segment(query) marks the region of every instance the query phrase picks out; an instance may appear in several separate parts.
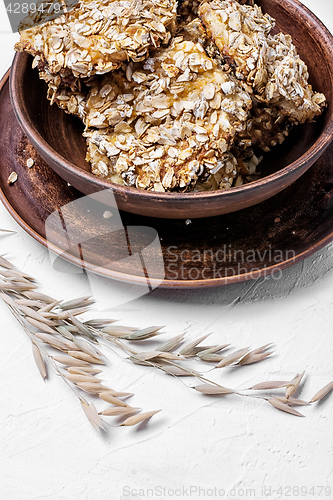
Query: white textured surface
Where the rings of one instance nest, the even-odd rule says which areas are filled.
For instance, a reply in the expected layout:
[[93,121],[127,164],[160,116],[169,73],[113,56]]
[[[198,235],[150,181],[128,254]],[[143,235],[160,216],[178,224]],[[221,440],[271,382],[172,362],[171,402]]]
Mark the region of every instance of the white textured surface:
[[[119,390],[127,389],[135,393],[132,404],[146,409],[163,408],[144,430],[111,428],[106,437],[99,436],[86,420],[74,396],[55,375],[43,384],[33,360],[29,341],[1,301],[0,306],[2,355],[0,369],[2,383],[0,413],[0,498],[11,500],[66,499],[124,500],[128,498],[268,498],[275,500],[282,498],[333,499],[332,448],[332,398],[314,407],[304,409],[307,418],[299,419],[280,412],[259,400],[230,396],[218,402],[193,393],[178,381],[155,371],[132,365],[108,352],[110,364],[105,373],[105,381]],[[333,328],[332,312],[333,290],[333,246],[329,245],[311,258],[285,271],[280,281],[270,279],[206,291],[170,291],[156,290],[150,295],[108,311],[109,315],[131,325],[166,324],[169,336],[185,330],[192,337],[212,332],[212,342],[232,342],[235,346],[260,345],[270,341],[276,343],[276,355],[269,361],[234,371],[226,369],[217,376],[222,384],[240,388],[265,380],[289,377],[305,369],[307,376],[302,398],[309,398],[332,378]],[[0,236],[0,252],[20,268],[36,277],[45,292],[59,298],[77,297],[90,292],[89,281],[82,275],[59,273],[52,269],[47,251],[23,231],[0,205],[0,227],[17,231],[15,235]],[[2,10],[0,24],[0,69],[2,75],[11,64],[15,35],[1,34],[6,28]],[[305,4],[333,30],[332,0],[305,0]],[[103,287],[107,298],[122,287],[97,277],[93,286]],[[332,488],[331,494],[319,489],[323,486]]]

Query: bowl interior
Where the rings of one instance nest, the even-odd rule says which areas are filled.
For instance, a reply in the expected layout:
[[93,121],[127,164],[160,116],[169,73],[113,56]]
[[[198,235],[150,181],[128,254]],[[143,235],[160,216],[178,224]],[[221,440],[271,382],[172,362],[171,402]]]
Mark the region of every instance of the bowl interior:
[[[273,148],[271,152],[264,154],[264,159],[259,168],[260,176],[270,182],[271,175],[296,162],[295,169],[309,160],[306,156],[315,143],[324,150],[330,141],[333,128],[333,66],[332,43],[329,33],[313,15],[296,0],[258,0],[257,3],[268,13],[276,19],[275,33],[280,31],[290,34],[301,58],[306,62],[310,76],[310,82],[315,90],[325,93],[329,107],[316,122],[294,127],[284,143]],[[64,163],[71,162],[70,168],[83,177],[90,177],[90,165],[85,161],[86,145],[82,134],[83,126],[79,119],[65,113],[55,105],[51,106],[46,98],[46,83],[38,79],[38,71],[31,68],[32,58],[26,54],[17,54],[14,62],[12,74],[11,91],[15,93],[14,107],[19,108],[19,114],[24,117],[24,127],[30,129],[63,158]],[[251,198],[251,192],[248,185],[235,189],[235,195],[245,189]],[[156,194],[160,200],[166,198],[171,193],[148,193],[149,197]],[[174,199],[178,196],[183,199],[186,194],[173,193],[170,198]],[[105,188],[105,181],[97,179],[95,184],[101,182],[101,187]],[[217,194],[222,197],[231,196],[224,191]],[[134,188],[122,188],[128,192],[139,191]],[[207,193],[195,193],[204,199]],[[260,181],[252,182],[253,188]],[[253,199],[249,205],[256,203]],[[286,180],[284,188],[288,185]]]

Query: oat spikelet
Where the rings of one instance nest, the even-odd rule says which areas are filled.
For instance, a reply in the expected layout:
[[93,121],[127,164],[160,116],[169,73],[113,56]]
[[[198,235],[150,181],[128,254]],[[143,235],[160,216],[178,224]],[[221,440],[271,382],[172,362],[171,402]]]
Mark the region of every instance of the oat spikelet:
[[249,388],[249,389],[256,390],[271,390],[280,388],[288,386],[289,382],[290,381],[269,381],[267,382],[263,382],[255,385]]
[[94,300],[89,297],[90,296],[84,296],[86,297],[82,297],[78,298],[65,302],[60,303],[59,308],[63,310],[67,310],[74,309],[78,307],[87,306],[93,304],[94,304]]
[[204,384],[193,387],[195,390],[202,393],[202,394],[209,395],[224,395],[233,393],[234,391],[231,389],[220,386],[216,386],[208,384]]
[[97,395],[103,391],[107,390],[107,387],[104,386],[96,382],[80,382],[76,384],[80,389],[88,393],[92,394]]
[[32,291],[28,291],[24,292],[24,296],[34,300],[39,300],[46,303],[51,303],[55,301],[55,299],[42,293],[31,290]]
[[16,306],[21,305],[25,305],[31,307],[35,307],[39,309],[39,313],[40,312],[40,308],[42,304],[42,302],[36,300],[21,298],[20,299],[16,299],[15,302]]
[[80,400],[82,408],[88,419],[95,429],[99,431],[104,431],[104,428],[103,423],[93,403],[88,404],[85,400]]
[[131,333],[137,329],[134,329],[136,328],[117,325],[111,325],[105,327],[101,330],[103,334],[104,333],[108,334],[108,335],[121,338],[131,334]]
[[44,380],[46,377],[47,379],[47,370],[46,365],[39,348],[36,344],[33,343],[32,345],[33,353],[34,358],[39,371]]
[[67,368],[67,371],[72,374],[78,374],[82,375],[95,374],[102,373],[100,372],[102,371],[97,368],[88,365],[86,366],[81,366],[75,367],[75,366]]
[[123,407],[127,407],[130,406],[120,399],[116,397],[112,394],[112,391],[107,391],[109,390],[105,387],[103,392],[101,392],[99,393],[99,397],[103,400],[111,404],[112,404]]
[[14,267],[11,263],[2,256],[0,256],[0,265],[6,269],[13,269]]
[[153,411],[147,412],[137,415],[127,418],[121,425],[122,426],[133,426],[138,424],[146,420],[150,419],[153,415],[157,413],[162,410],[155,410],[157,411]]
[[160,352],[155,351],[151,351],[147,352],[142,352],[132,356],[135,358],[139,361],[148,361],[158,357],[159,353]]
[[272,354],[273,354],[273,351],[265,352],[269,346],[273,345],[271,344],[266,344],[262,346],[252,350],[241,359],[238,364],[243,365],[249,365],[253,363],[258,363],[258,361],[263,361],[261,360],[265,359]]
[[129,360],[136,364],[146,366],[156,366],[156,365],[149,361],[140,360],[134,355],[128,358]]
[[172,338],[166,342],[159,346],[157,350],[160,352],[169,352],[175,349],[180,345],[183,340],[185,336],[183,333]]
[[316,402],[319,401],[325,397],[328,393],[332,391],[333,387],[333,381],[329,383],[314,395],[310,401],[310,403]]
[[157,358],[167,360],[177,360],[181,359],[181,356],[179,354],[166,352],[160,352],[156,351],[157,353]]
[[99,359],[96,358],[86,353],[79,351],[68,351],[68,354],[73,357],[78,359],[79,360],[85,361],[89,363],[98,364],[104,364],[103,360]]
[[4,270],[0,271],[0,274],[5,277],[11,279],[25,283],[28,281],[29,282],[35,283],[35,280],[29,275],[28,274],[12,268],[13,269],[8,270]]
[[127,340],[133,340],[131,341],[148,339],[160,334],[159,330],[160,330],[165,327],[163,326],[154,326],[146,328],[137,330],[136,330],[130,334],[124,337]]
[[23,292],[32,290],[38,287],[36,285],[32,283],[25,282],[27,283],[12,282],[8,282],[6,283],[0,283],[0,290],[8,292]]
[[251,353],[251,352],[243,358],[237,363],[240,365],[247,365],[256,363],[261,361],[265,359],[273,353],[273,351],[267,351],[269,352],[265,352],[256,354]]
[[[165,372],[170,375],[177,376],[195,376],[194,372],[194,370],[189,370],[184,367],[182,367],[174,365],[155,365],[159,368]],[[198,376],[199,374],[200,373],[196,372],[195,372]]]
[[111,395],[117,398],[126,398],[134,396],[134,393],[129,393],[120,391],[116,391],[110,388],[107,388],[107,391],[104,392],[106,392],[110,395]]
[[56,332],[57,331],[53,329],[44,323],[45,322],[38,321],[30,317],[26,316],[25,319],[27,322],[46,333],[55,334]]
[[271,404],[271,405],[280,410],[291,414],[296,416],[303,417],[305,416],[296,410],[290,407],[286,404],[280,401],[279,399],[275,398],[270,398],[266,400]]
[[289,397],[291,398],[281,397],[276,397],[278,400],[285,404],[287,404],[290,406],[305,406],[309,405],[309,402],[307,401],[301,400],[297,398]]
[[111,407],[107,409],[102,411],[101,414],[105,416],[127,416],[136,413],[140,411],[140,408],[128,407]]
[[10,297],[3,292],[0,292],[0,296],[5,303],[10,306],[15,308],[16,306],[16,302]]
[[297,374],[287,387],[285,393],[287,398],[288,398],[294,394],[297,390],[305,373],[304,370],[302,374]]
[[148,361],[157,358],[163,359],[176,360],[180,358],[180,355],[170,353],[168,352],[150,351],[148,352],[142,352],[137,354],[132,357],[134,357],[140,361]]
[[72,314],[68,314],[68,317],[73,324],[78,330],[81,334],[87,337],[91,340],[96,341],[94,336],[89,329],[74,316]]
[[128,398],[134,396],[134,393],[130,393],[119,391],[115,391],[109,388],[108,389],[107,393],[108,392],[112,395],[117,398]]
[[62,325],[61,325],[56,327],[55,327],[59,334],[69,340],[74,340],[74,336],[69,330],[67,325],[66,327]]
[[22,312],[26,317],[28,317],[32,318],[41,323],[49,326],[53,326],[54,324],[53,322],[44,317],[38,312],[34,311],[31,307],[26,306],[17,304],[17,306]]
[[53,360],[57,362],[58,363],[69,366],[76,366],[80,367],[85,366],[90,366],[89,363],[71,356],[59,355],[55,356],[52,356]]
[[219,362],[223,360],[226,357],[219,354],[215,354],[228,347],[231,344],[224,344],[222,345],[218,345],[214,347],[206,349],[203,350],[197,353],[197,355],[201,360],[209,362]]
[[65,374],[65,377],[72,382],[77,383],[87,382],[90,383],[98,383],[102,381],[103,380],[93,377],[95,376],[89,375],[75,374],[67,373],[69,374]]
[[100,318],[102,319],[91,319],[83,322],[84,325],[93,327],[94,328],[102,328],[118,320],[110,319],[106,319]]
[[216,353],[221,351],[225,349],[231,345],[229,344],[220,344],[222,345],[217,345],[212,347],[206,348],[198,353],[198,356],[203,353]]
[[44,306],[40,308],[38,312],[40,313],[44,312],[48,312],[50,311],[60,304],[61,302],[60,300],[56,300],[50,303],[45,304]]
[[48,333],[35,332],[34,335],[45,343],[46,343],[55,348],[64,351],[74,350],[78,350],[77,346],[70,341],[64,338],[54,335],[46,334]]
[[185,345],[179,352],[179,354],[186,356],[187,356],[191,355],[194,348],[200,343],[207,338],[210,334],[206,334],[195,340]]
[[73,341],[79,349],[95,358],[100,358],[103,356],[101,352],[96,348],[90,344],[88,342],[76,337],[73,337]]
[[220,368],[229,366],[237,361],[238,361],[248,352],[249,348],[244,348],[234,352],[227,356],[219,362],[216,366],[216,368]]
[[214,363],[218,363],[222,361],[225,357],[226,356],[223,356],[215,354],[204,354],[201,356],[200,354],[202,353],[198,353],[198,356],[202,361]]
[[56,327],[59,326],[60,321],[67,320],[68,316],[67,312],[62,313],[58,311],[44,312],[43,310],[42,312],[38,311],[44,319],[48,319],[50,320],[52,325]]

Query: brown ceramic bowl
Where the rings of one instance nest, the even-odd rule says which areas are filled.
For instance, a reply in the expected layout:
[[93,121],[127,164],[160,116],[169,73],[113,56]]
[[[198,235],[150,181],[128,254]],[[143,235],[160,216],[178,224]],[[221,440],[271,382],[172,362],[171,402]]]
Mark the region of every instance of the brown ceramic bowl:
[[119,208],[124,211],[161,218],[200,218],[233,212],[256,204],[275,195],[295,181],[309,168],[324,151],[333,138],[333,37],[314,14],[296,0],[257,0],[264,10],[276,19],[276,32],[282,31],[291,35],[301,58],[307,63],[310,76],[310,82],[316,91],[324,92],[329,106],[322,117],[315,123],[295,127],[284,144],[273,149],[271,153],[265,155],[264,160],[260,165],[261,178],[256,181],[230,190],[194,193],[161,193],[149,192],[130,187],[116,185],[98,178],[91,174],[89,165],[85,160],[85,142],[81,134],[83,127],[79,120],[62,112],[56,105],[51,107],[45,97],[46,89],[45,83],[39,80],[37,71],[31,69],[31,57],[26,54],[16,54],[11,71],[10,87],[12,103],[16,115],[25,133],[38,152],[56,173],[84,194],[89,194],[104,189],[113,188]]

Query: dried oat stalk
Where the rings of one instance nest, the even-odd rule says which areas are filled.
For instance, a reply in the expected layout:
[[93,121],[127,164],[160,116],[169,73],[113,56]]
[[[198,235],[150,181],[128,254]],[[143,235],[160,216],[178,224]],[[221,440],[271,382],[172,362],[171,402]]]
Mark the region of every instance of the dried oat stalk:
[[[112,327],[103,329],[108,332],[108,339],[117,345],[124,353],[129,354],[128,359],[136,364],[157,369],[175,377],[190,377],[198,380],[201,384],[189,386],[202,394],[208,396],[224,396],[229,395],[260,398],[266,401],[275,408],[295,416],[305,416],[293,407],[298,406],[307,406],[314,402],[319,401],[333,390],[333,382],[329,383],[322,389],[309,401],[299,399],[292,396],[299,390],[305,372],[297,374],[290,380],[261,382],[241,391],[223,386],[205,377],[203,373],[192,368],[188,363],[196,361],[206,362],[210,364],[217,363],[214,368],[237,368],[262,361],[272,354],[271,344],[266,344],[256,349],[244,348],[238,349],[227,355],[222,355],[221,352],[228,348],[230,344],[221,344],[213,346],[200,345],[209,335],[204,335],[181,346],[185,338],[183,334],[161,343],[157,340],[156,350],[140,351],[129,349],[124,342],[125,336],[120,340],[118,330],[112,333]],[[273,396],[269,392],[284,388],[285,395],[277,394]],[[152,327],[152,333],[145,338],[151,338],[155,333]],[[252,391],[260,391],[260,395],[254,395]],[[105,336],[103,330],[98,333]],[[175,352],[178,347],[179,351]]]
[[[102,432],[105,428],[105,423],[97,411],[93,402],[88,402],[81,394],[90,395],[112,405],[101,411],[101,415],[127,417],[141,410],[137,408],[133,408],[123,400],[134,394],[116,391],[103,383],[102,379],[95,376],[102,371],[95,365],[101,366],[105,364],[105,359],[102,353],[95,345],[99,343],[93,332],[98,327],[102,329],[110,324],[113,320],[93,320],[84,324],[75,317],[78,313],[82,314],[93,302],[89,297],[84,297],[67,302],[60,301],[36,292],[37,285],[32,277],[15,269],[13,265],[3,257],[0,257],[0,295],[18,321],[32,342],[33,354],[37,367],[43,379],[47,378],[48,369],[52,368],[73,391],[78,398],[89,421],[98,430]],[[136,330],[130,334],[135,337],[144,338],[157,332],[158,328],[147,330]],[[147,413],[137,415],[138,423],[148,418]],[[135,425],[136,421],[131,421],[125,425]],[[156,412],[151,412],[151,416]]]
[[[217,369],[243,369],[245,365],[264,361],[272,352],[269,344],[251,350],[249,347],[233,350],[227,355],[224,350],[230,348],[229,344],[202,345],[209,335],[205,335],[184,344],[184,333],[162,342],[158,336],[162,334],[160,325],[142,329],[115,325],[113,319],[97,319],[83,320],[76,317],[85,313],[93,302],[88,296],[66,302],[57,300],[37,291],[37,285],[34,279],[26,273],[19,272],[5,257],[0,257],[0,295],[21,325],[32,342],[33,355],[42,378],[47,379],[48,368],[52,368],[73,391],[80,401],[83,410],[91,424],[99,431],[104,431],[106,424],[104,417],[114,417],[123,418],[122,426],[133,426],[150,419],[157,411],[140,413],[140,408],[130,406],[125,400],[134,394],[116,390],[105,385],[99,375],[106,361],[101,351],[97,346],[101,338],[115,349],[125,354],[132,363],[156,369],[174,377],[190,377],[199,383],[189,386],[201,394],[212,397],[231,396],[251,397],[263,399],[275,408],[295,416],[303,416],[294,406],[306,406],[321,400],[333,390],[333,381],[316,393],[309,402],[293,397],[300,387],[305,372],[298,374],[290,380],[260,382],[242,391],[227,387],[207,378],[204,374],[193,367],[193,363],[206,364]],[[93,401],[88,402],[83,395],[93,397],[95,402],[106,402],[110,405],[101,411],[97,410]],[[154,350],[138,350],[137,344],[144,345],[146,340],[157,343]],[[284,389],[285,393],[272,395],[271,391]],[[259,395],[252,392],[259,391]]]

